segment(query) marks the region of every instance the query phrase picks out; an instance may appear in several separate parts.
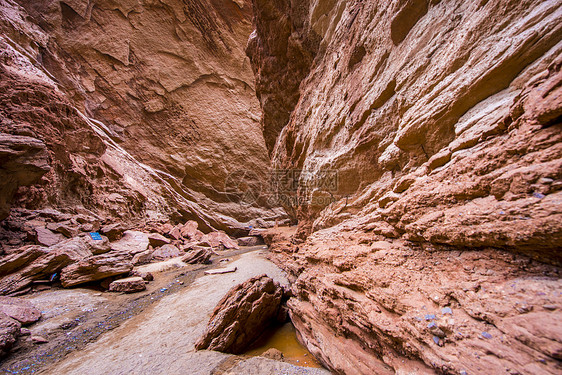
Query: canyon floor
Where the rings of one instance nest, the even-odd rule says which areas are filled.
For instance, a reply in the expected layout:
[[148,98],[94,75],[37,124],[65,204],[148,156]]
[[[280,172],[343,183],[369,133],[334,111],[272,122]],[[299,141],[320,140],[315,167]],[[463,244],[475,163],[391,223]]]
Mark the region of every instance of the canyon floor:
[[[234,286],[252,277],[265,273],[282,285],[287,285],[288,281],[283,271],[265,258],[266,251],[264,246],[256,246],[224,252],[215,261],[213,266],[189,266],[178,269],[176,260],[150,264],[143,268],[155,274],[155,280],[149,284],[147,291],[137,294],[123,294],[103,293],[94,289],[52,289],[24,296],[41,310],[44,317],[30,328],[32,335],[48,337],[50,342],[38,345],[22,339],[15,352],[0,365],[0,372],[15,374],[110,374],[270,374],[274,373],[291,374],[330,374],[327,370],[319,368],[301,367],[284,362],[261,357],[237,356],[211,351],[196,351],[193,344],[201,335],[217,302]],[[236,267],[236,272],[212,275],[203,274],[206,269]]]

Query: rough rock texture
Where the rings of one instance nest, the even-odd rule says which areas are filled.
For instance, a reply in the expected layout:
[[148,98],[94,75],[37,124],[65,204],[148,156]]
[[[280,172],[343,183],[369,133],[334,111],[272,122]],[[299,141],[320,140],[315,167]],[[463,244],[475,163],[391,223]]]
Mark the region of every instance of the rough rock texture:
[[[250,1],[214,0],[167,0],[162,2],[66,1],[22,1],[7,0],[0,3],[0,44],[2,52],[0,63],[0,152],[3,164],[1,189],[0,218],[5,218],[10,203],[35,209],[48,206],[72,210],[82,206],[125,223],[140,223],[157,220],[197,220],[203,230],[220,229],[235,233],[258,217],[271,220],[284,215],[281,209],[272,209],[264,202],[244,202],[239,186],[252,186],[265,180],[269,159],[259,127],[259,105],[255,97],[253,77],[244,48],[252,27]],[[27,188],[17,186],[36,184],[44,173],[41,183]]]
[[189,251],[182,259],[182,261],[188,264],[207,264],[211,263],[210,259],[213,254],[210,248],[200,247],[196,247]]
[[86,237],[79,237],[67,240],[48,248],[37,246],[28,246],[21,248],[14,252],[4,256],[0,265],[0,294],[5,295],[21,290],[27,287],[35,280],[49,280],[52,275],[60,273],[63,268],[87,258],[97,252],[99,245],[95,244]]
[[237,242],[239,246],[256,246],[264,244],[263,240],[261,237],[255,236],[250,236],[246,237],[242,237],[237,239]]
[[27,325],[35,322],[41,318],[42,313],[29,302],[20,298],[5,297],[1,296],[0,299],[0,312],[18,321],[23,325]]
[[[562,232],[562,84],[562,3],[558,1],[461,0],[321,1],[254,0],[256,30],[247,46],[257,78],[257,92],[264,111],[262,123],[275,168],[304,170],[289,176],[289,188],[277,191],[287,211],[300,221],[298,230],[291,240],[271,235],[278,263],[293,275],[295,298],[290,300],[293,320],[308,348],[337,373],[512,373],[556,373],[560,371],[560,276]],[[448,307],[454,314],[441,313]]]
[[1,358],[8,354],[20,333],[21,324],[20,323],[1,312],[0,313],[0,358]]
[[206,331],[195,345],[198,350],[207,349],[236,354],[242,353],[254,340],[258,338],[269,325],[274,322],[280,308],[283,295],[283,290],[279,285],[266,275],[262,275],[253,278],[231,289],[223,299],[219,302],[212,315]]
[[128,278],[120,279],[112,282],[109,286],[109,292],[120,292],[131,293],[138,292],[146,290],[145,280],[141,277],[130,277]]
[[112,252],[110,253],[94,256],[88,258],[72,264],[61,270],[61,283],[63,287],[70,287],[104,279],[109,277],[127,274],[133,269],[130,255],[125,253],[118,253]]
[[184,252],[177,248],[176,246],[172,245],[165,245],[158,248],[152,252],[152,259],[159,261],[177,257],[184,255]]

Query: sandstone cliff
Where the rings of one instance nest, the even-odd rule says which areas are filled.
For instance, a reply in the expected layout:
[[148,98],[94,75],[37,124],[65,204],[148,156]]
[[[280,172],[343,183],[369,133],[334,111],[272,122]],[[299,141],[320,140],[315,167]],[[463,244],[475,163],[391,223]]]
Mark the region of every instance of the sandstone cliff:
[[[152,2],[76,1],[9,1],[2,1],[1,31],[3,48],[2,99],[2,133],[32,137],[29,154],[47,151],[50,159],[36,172],[28,172],[27,180],[4,182],[2,198],[9,201],[18,185],[36,184],[44,173],[41,185],[20,189],[15,206],[71,208],[81,206],[104,215],[140,222],[155,219],[196,219],[203,229],[216,228],[234,232],[258,217],[266,220],[282,216],[282,211],[273,209],[264,202],[255,202],[243,193],[257,189],[265,179],[269,160],[259,125],[259,105],[255,97],[252,70],[243,49],[252,28],[250,2],[228,0],[214,1],[201,0]],[[27,160],[27,165],[40,162]]]
[[[278,261],[293,275],[296,298],[292,300],[292,316],[308,347],[339,373],[504,373],[555,373],[560,370],[560,249],[562,245],[562,133],[560,129],[562,109],[562,1],[457,1],[453,0],[337,1],[254,0],[255,29],[246,48],[254,67],[258,95],[263,109],[262,125],[275,168],[305,171],[294,175],[297,192],[282,203],[299,221],[299,230],[292,239],[270,235]],[[321,179],[332,170],[339,174],[336,188]]]

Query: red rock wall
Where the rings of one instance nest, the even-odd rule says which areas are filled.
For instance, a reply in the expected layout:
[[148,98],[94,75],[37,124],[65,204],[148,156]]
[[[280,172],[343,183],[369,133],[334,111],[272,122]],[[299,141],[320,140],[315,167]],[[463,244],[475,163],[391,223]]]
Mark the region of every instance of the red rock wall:
[[[560,295],[559,272],[562,237],[562,133],[561,129],[562,5],[561,1],[431,1],[427,0],[381,1],[254,1],[256,30],[247,48],[257,76],[257,92],[264,111],[262,123],[275,167],[307,171],[300,176],[297,205],[285,207],[299,219],[299,231],[292,241],[273,241],[276,258],[294,276],[297,298],[293,300],[293,317],[308,347],[339,373],[379,373],[409,371],[416,373],[557,373],[561,347],[556,338],[558,329]],[[328,170],[338,172],[338,189],[329,190],[315,178]],[[451,308],[454,315],[442,314],[443,308]],[[424,315],[437,315],[427,321]]]
[[[19,118],[18,103],[3,102],[5,112],[18,112],[13,121],[30,123],[40,140],[46,141],[60,167],[53,165],[41,192],[33,187],[20,195],[28,207],[84,205],[98,210],[109,194],[120,211],[132,211],[142,219],[154,216],[150,211],[158,211],[160,216],[198,220],[202,226],[235,231],[257,218],[268,220],[284,215],[281,209],[273,210],[264,202],[245,201],[232,186],[225,186],[229,176],[237,172],[235,183],[253,186],[265,180],[269,160],[258,122],[260,111],[255,95],[253,75],[244,50],[251,28],[251,4],[245,1],[215,0],[166,1],[155,3],[74,0],[70,1],[8,1],[3,4],[2,32],[30,61],[49,75],[54,87],[17,87],[15,96],[34,96],[31,107],[58,107],[47,114],[28,109],[27,118]],[[107,164],[112,164],[113,172],[136,182],[99,195],[97,190],[106,190]],[[106,144],[113,145],[134,159],[138,166],[131,169],[107,155]],[[95,123],[103,133],[97,135],[72,107],[104,124]],[[80,169],[89,178],[77,177],[62,171]],[[153,195],[174,196],[166,204]],[[140,177],[145,164],[153,177]],[[151,191],[142,192],[142,184],[152,184]],[[69,185],[76,185],[77,194],[70,194]],[[111,159],[113,163],[99,163],[100,159]],[[31,190],[42,197],[30,198]],[[82,158],[78,161],[71,158],[79,154]],[[71,160],[80,167],[69,167]],[[155,201],[148,205],[139,201]],[[14,94],[6,91],[7,98]]]

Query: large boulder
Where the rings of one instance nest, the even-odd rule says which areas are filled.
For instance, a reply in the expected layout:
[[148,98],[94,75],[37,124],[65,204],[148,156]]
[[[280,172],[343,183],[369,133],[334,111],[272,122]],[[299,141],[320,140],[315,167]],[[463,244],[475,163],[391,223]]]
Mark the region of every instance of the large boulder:
[[171,240],[158,233],[152,233],[148,235],[149,243],[152,247],[157,247],[170,244]]
[[209,245],[214,248],[223,247],[227,249],[239,249],[238,244],[223,231],[215,231],[217,232],[212,232],[205,235],[201,239],[200,243]]
[[198,228],[198,223],[195,221],[188,221],[180,228],[179,228],[181,236],[190,240],[196,240],[198,241],[202,239],[204,235],[203,232],[199,231]]
[[28,301],[18,298],[0,296],[0,313],[3,313],[19,322],[23,325],[31,324],[35,322],[41,318],[41,312],[36,308]]
[[205,332],[195,345],[197,350],[207,349],[236,354],[242,353],[252,342],[260,336],[267,327],[275,321],[281,306],[283,290],[279,284],[265,274],[253,278],[231,289],[219,303],[212,314]]
[[203,247],[195,247],[187,253],[182,259],[182,261],[188,264],[207,264],[211,263],[210,259],[213,254],[211,249]]
[[133,267],[128,254],[118,253],[111,252],[111,253],[104,254],[91,257],[70,265],[64,268],[61,273],[61,283],[63,287],[70,287],[104,279],[110,277],[129,273]]
[[172,258],[178,257],[184,254],[185,253],[176,247],[177,246],[171,245],[164,245],[157,249],[152,253],[152,259],[157,260],[164,260]]
[[124,232],[123,237],[118,241],[111,244],[111,249],[115,251],[128,253],[132,255],[143,252],[147,250],[150,242],[147,234],[142,232],[129,230]]
[[21,324],[4,313],[0,312],[0,358],[1,358],[8,354],[20,333]]
[[138,292],[146,290],[146,285],[145,281],[142,277],[137,276],[133,277],[130,277],[113,281],[109,286],[109,292],[118,292],[131,293]]
[[242,237],[237,239],[237,244],[240,246],[254,246],[263,245],[264,243],[263,239],[261,237],[255,236],[249,236],[247,237]]

